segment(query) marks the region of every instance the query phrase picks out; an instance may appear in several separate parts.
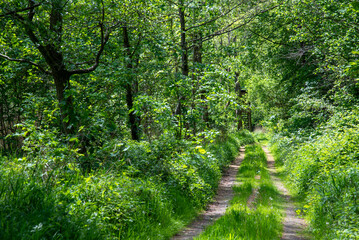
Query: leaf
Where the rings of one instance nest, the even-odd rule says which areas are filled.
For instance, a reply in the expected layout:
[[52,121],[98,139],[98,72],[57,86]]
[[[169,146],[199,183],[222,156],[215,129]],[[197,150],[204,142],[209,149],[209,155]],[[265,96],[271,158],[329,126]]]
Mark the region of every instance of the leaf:
[[67,115],[63,120],[63,122],[68,123],[69,121],[69,116]]
[[91,180],[92,176],[88,176],[90,177],[85,178],[85,182],[87,183]]
[[78,142],[78,141],[77,137],[73,137],[68,141],[71,142],[75,142],[73,141],[77,142]]
[[80,133],[84,128],[84,126],[80,126],[79,131]]
[[196,146],[196,150],[197,149],[199,153],[204,154],[206,153],[206,150],[201,147],[203,146]]

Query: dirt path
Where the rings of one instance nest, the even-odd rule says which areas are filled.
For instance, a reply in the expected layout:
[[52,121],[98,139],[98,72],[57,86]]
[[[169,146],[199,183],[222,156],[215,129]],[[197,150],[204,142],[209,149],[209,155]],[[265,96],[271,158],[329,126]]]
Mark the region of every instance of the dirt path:
[[173,237],[172,240],[183,240],[192,239],[196,236],[200,234],[207,226],[211,224],[224,214],[229,204],[229,202],[233,197],[233,192],[232,188],[236,183],[236,176],[240,165],[243,160],[244,156],[244,148],[240,147],[240,156],[226,169],[224,173],[221,181],[218,187],[217,193],[215,197],[213,202],[208,206],[207,210],[191,223],[183,230]]
[[298,232],[302,232],[306,226],[306,223],[304,219],[298,218],[297,213],[296,215],[295,209],[292,203],[291,197],[288,191],[284,186],[280,179],[275,175],[277,175],[275,167],[275,162],[273,157],[269,151],[266,147],[262,147],[267,157],[268,161],[268,169],[274,184],[280,192],[285,200],[286,216],[283,222],[283,229],[282,240],[305,240],[306,238],[298,234]]

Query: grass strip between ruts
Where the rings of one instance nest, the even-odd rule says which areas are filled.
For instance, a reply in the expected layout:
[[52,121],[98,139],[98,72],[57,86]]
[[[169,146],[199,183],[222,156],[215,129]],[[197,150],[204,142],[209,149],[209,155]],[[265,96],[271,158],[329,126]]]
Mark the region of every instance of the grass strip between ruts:
[[[280,239],[282,224],[281,224],[283,215],[282,200],[279,193],[274,186],[271,180],[267,167],[267,162],[265,154],[259,145],[247,145],[245,153],[245,157],[238,172],[238,184],[234,188],[235,195],[224,216],[210,226],[199,236],[194,240],[215,239],[238,240],[242,239],[249,240],[267,240]],[[247,205],[248,198],[256,188],[258,190],[258,194],[253,203],[254,208],[249,208]]]

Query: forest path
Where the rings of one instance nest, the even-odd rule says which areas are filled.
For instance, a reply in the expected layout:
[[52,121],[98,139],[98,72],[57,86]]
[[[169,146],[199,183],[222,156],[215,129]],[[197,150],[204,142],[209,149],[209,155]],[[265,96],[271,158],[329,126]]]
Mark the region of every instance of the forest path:
[[239,167],[244,158],[244,153],[245,147],[240,147],[239,155],[233,163],[224,171],[222,179],[220,182],[216,195],[213,201],[207,208],[205,212],[200,215],[191,223],[183,230],[181,231],[172,238],[172,240],[183,240],[192,239],[197,236],[208,226],[213,223],[219,218],[224,215],[231,199],[233,198],[233,191],[232,187],[237,183],[236,178]]
[[286,216],[283,222],[283,231],[281,239],[284,240],[304,240],[308,239],[298,234],[305,229],[306,223],[304,219],[298,217],[295,211],[294,205],[293,205],[289,191],[285,187],[282,182],[277,176],[277,172],[275,168],[275,162],[273,157],[270,153],[267,147],[262,146],[262,148],[265,153],[267,157],[268,170],[269,170],[271,178],[274,184],[281,194],[283,198],[285,203],[284,207]]

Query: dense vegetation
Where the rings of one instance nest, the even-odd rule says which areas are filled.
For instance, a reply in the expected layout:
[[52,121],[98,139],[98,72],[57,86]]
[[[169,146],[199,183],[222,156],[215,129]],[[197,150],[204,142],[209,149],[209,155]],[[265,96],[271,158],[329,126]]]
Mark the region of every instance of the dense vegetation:
[[[42,154],[31,152],[20,158],[10,157],[3,157],[1,165],[0,200],[1,213],[0,218],[1,230],[0,239],[101,239],[163,239],[172,235],[187,223],[212,198],[221,174],[221,168],[234,160],[240,145],[253,142],[253,138],[245,134],[230,135],[224,140],[202,147],[185,140],[178,140],[169,136],[149,143],[128,141],[124,143],[117,140],[104,148],[113,156],[100,163],[96,170],[84,170],[78,162],[75,150],[64,154],[63,146],[52,145],[50,151],[44,142],[35,145]],[[59,159],[54,152],[62,153],[64,159]],[[47,142],[55,140],[42,138]]]
[[289,183],[297,194],[304,199],[303,210],[310,222],[310,229],[314,234],[315,239],[357,239],[359,235],[359,206],[358,201],[359,187],[358,183],[359,171],[358,137],[359,111],[358,59],[359,39],[358,31],[359,3],[355,1],[310,1],[289,1],[275,10],[261,16],[253,27],[246,30],[252,35],[247,41],[247,55],[252,57],[243,73],[248,77],[246,81],[250,101],[255,109],[256,119],[260,120],[272,134],[271,144],[279,165],[283,165],[288,175]]
[[98,0],[85,1],[47,0],[2,0],[0,6],[0,164],[0,239],[141,239],[145,238],[160,239],[170,236],[192,218],[211,199],[221,174],[221,169],[233,159],[239,146],[255,140],[245,132],[235,132],[243,124],[240,113],[251,107],[255,124],[264,126],[272,136],[271,145],[279,164],[285,167],[294,190],[305,199],[304,210],[311,223],[311,230],[318,239],[358,239],[359,211],[358,197],[359,191],[358,142],[359,106],[358,65],[359,45],[358,26],[359,2],[352,0],[275,0],[253,1],[221,0],[128,0],[120,1]]
[[222,169],[234,159],[240,146],[254,141],[247,133],[231,133],[237,125],[236,110],[247,108],[238,95],[237,80],[231,62],[225,59],[234,55],[223,41],[213,40],[216,35],[227,34],[229,44],[237,44],[230,32],[239,25],[233,18],[253,16],[254,5],[240,6],[237,2],[195,1],[67,1],[63,0],[35,1],[5,0],[0,3],[0,128],[0,209],[0,239],[164,239],[172,235],[187,223],[213,196],[220,178]]

